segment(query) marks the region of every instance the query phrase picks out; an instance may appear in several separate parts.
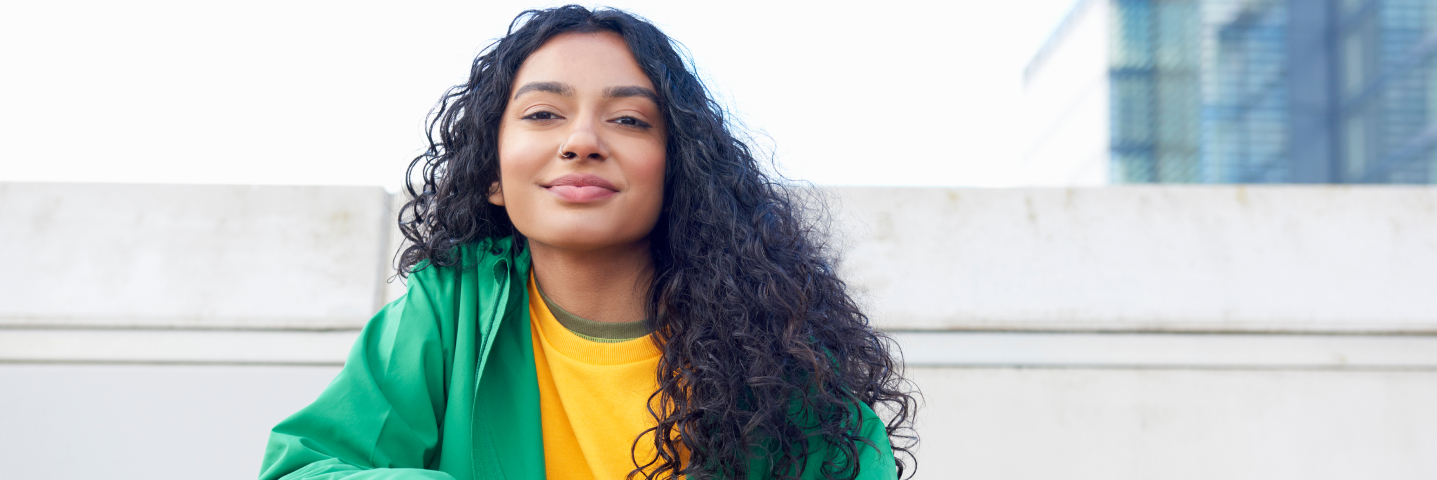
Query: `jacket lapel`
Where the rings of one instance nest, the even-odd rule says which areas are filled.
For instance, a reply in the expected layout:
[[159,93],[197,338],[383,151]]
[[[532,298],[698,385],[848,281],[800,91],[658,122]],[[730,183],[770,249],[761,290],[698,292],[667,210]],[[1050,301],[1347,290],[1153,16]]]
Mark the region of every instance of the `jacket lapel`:
[[516,252],[511,239],[502,239],[480,247],[476,288],[465,290],[477,293],[493,307],[479,309],[478,327],[480,347],[473,410],[475,478],[515,480],[543,479],[545,474],[539,399],[529,323],[527,285],[529,259],[527,250]]

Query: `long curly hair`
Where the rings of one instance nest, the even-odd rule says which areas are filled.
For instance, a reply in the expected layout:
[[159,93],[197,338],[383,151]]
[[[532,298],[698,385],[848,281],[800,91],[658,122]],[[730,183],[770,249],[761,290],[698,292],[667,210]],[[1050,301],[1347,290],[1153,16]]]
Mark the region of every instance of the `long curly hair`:
[[649,242],[655,270],[646,309],[662,355],[657,372],[659,388],[649,400],[655,426],[635,440],[634,451],[644,442],[653,442],[653,458],[635,458],[630,478],[746,478],[751,460],[759,460],[772,478],[796,478],[809,468],[810,456],[826,448],[842,453],[818,464],[824,478],[855,478],[860,450],[868,446],[858,402],[882,414],[881,425],[892,443],[899,473],[913,473],[915,390],[903,377],[900,354],[891,339],[875,331],[835,271],[835,259],[827,248],[824,224],[797,192],[763,171],[749,147],[732,133],[723,108],[717,104],[670,39],[650,23],[620,10],[571,6],[522,12],[506,33],[474,60],[467,83],[450,88],[430,115],[427,150],[410,163],[407,186],[410,201],[402,208],[398,223],[408,243],[398,256],[398,272],[403,276],[420,261],[452,266],[456,246],[488,237],[520,236],[503,208],[488,202],[489,186],[499,179],[498,131],[515,75],[526,58],[548,40],[561,33],[611,31],[620,34],[657,91],[668,131],[663,208]]

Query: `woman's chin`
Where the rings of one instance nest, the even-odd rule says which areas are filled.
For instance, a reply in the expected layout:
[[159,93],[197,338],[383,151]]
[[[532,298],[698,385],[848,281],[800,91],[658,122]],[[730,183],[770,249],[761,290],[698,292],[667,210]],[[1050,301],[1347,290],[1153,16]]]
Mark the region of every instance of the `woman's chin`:
[[537,243],[536,247],[568,252],[589,252],[620,251],[634,249],[648,249],[648,237],[633,238],[626,236],[616,236],[606,232],[596,232],[584,229],[555,232],[536,236],[525,234],[531,244]]

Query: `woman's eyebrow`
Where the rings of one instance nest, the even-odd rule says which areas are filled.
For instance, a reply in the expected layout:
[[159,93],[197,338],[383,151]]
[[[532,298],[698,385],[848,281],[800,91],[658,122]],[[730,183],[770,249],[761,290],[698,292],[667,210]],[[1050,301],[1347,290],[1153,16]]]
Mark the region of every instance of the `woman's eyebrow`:
[[608,98],[645,97],[649,99],[656,105],[660,103],[657,94],[651,89],[638,86],[623,86],[619,87],[609,87],[604,90],[603,97]]
[[533,82],[526,84],[518,89],[512,98],[516,99],[523,94],[532,91],[536,91],[553,93],[567,97],[572,97],[574,94],[574,89],[570,86],[564,83],[558,82],[547,81],[543,82]]

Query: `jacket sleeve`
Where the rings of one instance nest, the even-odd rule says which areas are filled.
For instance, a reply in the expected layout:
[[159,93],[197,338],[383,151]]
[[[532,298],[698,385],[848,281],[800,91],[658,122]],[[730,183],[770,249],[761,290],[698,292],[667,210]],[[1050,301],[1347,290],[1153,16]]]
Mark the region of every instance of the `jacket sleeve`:
[[863,480],[897,480],[897,472],[895,460],[885,426],[881,418],[868,406],[860,404],[859,408],[862,421],[861,435],[874,443],[874,448],[866,445],[858,445],[860,473],[856,479]]
[[272,428],[259,479],[345,479],[349,480],[416,479],[454,480],[448,473],[423,469],[436,458],[445,408],[445,353],[441,339],[436,297],[427,293],[419,272],[412,276],[408,294],[381,309],[363,329],[339,374],[314,402]]
[[[857,446],[858,452],[858,473],[855,480],[897,480],[897,470],[894,456],[884,423],[878,415],[868,406],[858,402],[854,411],[862,419],[858,434],[873,444],[870,446],[860,442]],[[850,465],[842,451],[828,444],[821,437],[814,437],[809,440],[809,454],[800,478],[806,480],[819,480],[825,478],[825,464],[830,463],[835,466]],[[753,480],[770,478],[768,473],[771,465],[756,454],[750,465],[748,479]]]

